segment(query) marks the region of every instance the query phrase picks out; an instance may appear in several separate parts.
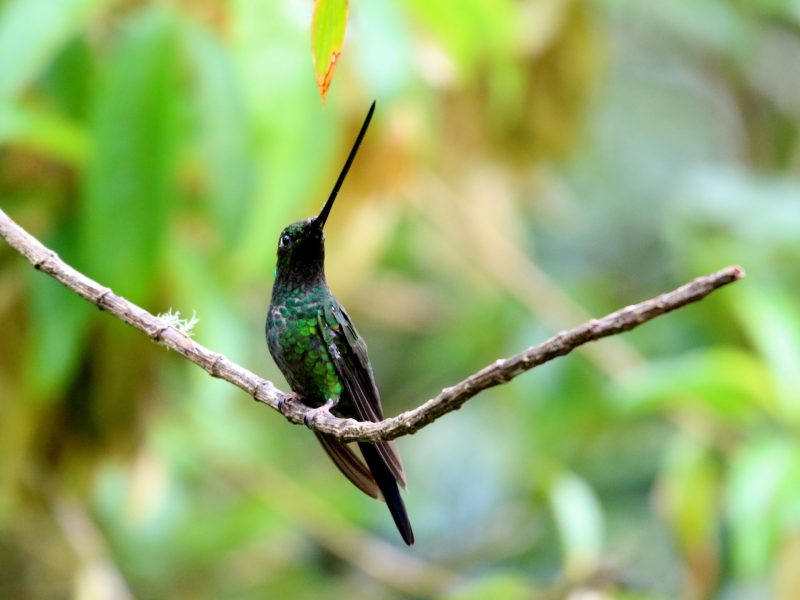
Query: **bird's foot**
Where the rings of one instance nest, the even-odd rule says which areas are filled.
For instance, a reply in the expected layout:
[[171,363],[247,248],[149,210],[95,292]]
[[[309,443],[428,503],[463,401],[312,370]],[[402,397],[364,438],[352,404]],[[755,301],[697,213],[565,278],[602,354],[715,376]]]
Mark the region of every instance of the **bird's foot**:
[[321,415],[333,416],[330,410],[334,405],[335,403],[333,399],[329,399],[325,404],[319,407],[308,410],[303,417],[304,423],[307,427],[311,427],[315,419]]
[[293,392],[289,392],[279,399],[278,404],[278,409],[281,414],[285,415],[286,403],[295,401],[302,402],[302,397],[300,394]]

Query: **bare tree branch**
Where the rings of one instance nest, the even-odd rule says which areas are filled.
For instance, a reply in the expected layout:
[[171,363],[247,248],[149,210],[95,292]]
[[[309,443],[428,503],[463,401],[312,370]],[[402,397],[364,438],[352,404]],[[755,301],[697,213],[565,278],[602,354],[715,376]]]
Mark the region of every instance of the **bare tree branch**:
[[[484,390],[507,382],[524,372],[570,352],[581,345],[632,329],[654,318],[702,299],[716,289],[743,278],[744,272],[740,266],[730,266],[719,271],[696,279],[672,291],[561,332],[543,342],[509,358],[499,359],[414,409],[376,423],[318,416],[311,425],[312,429],[333,435],[344,441],[366,441],[387,440],[414,433],[447,413],[458,409],[468,400]],[[35,266],[87,300],[144,333],[157,343],[179,353],[215,377],[223,379],[245,391],[255,399],[281,412],[291,422],[301,425],[308,408],[266,380],[197,343],[168,323],[114,293],[71,267],[12,220],[0,209],[0,235]]]

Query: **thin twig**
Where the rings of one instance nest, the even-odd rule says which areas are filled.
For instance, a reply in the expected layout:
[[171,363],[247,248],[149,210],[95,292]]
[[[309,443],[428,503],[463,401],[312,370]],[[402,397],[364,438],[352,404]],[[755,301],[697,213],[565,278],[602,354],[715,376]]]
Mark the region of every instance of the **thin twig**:
[[[654,318],[700,300],[717,289],[742,278],[745,272],[738,266],[730,266],[719,271],[696,279],[672,291],[556,334],[549,339],[518,354],[494,362],[414,409],[376,423],[320,416],[311,423],[312,429],[333,435],[342,441],[366,441],[387,440],[414,433],[447,413],[458,409],[468,400],[484,390],[507,382],[524,372],[569,352],[587,343],[632,329]],[[50,275],[64,285],[92,303],[146,334],[157,343],[177,352],[215,377],[223,379],[245,391],[255,399],[281,412],[291,422],[301,425],[308,408],[279,389],[272,383],[197,343],[168,323],[121,297],[69,266],[0,210],[0,235],[38,269]]]

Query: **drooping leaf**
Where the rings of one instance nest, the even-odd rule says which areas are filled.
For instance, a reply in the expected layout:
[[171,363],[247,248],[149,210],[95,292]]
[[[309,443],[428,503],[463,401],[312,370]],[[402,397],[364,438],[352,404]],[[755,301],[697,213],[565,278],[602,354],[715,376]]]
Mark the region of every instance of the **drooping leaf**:
[[312,45],[312,56],[315,75],[323,102],[324,102],[343,46],[348,12],[348,0],[315,0],[312,21],[311,41]]
[[136,301],[142,301],[149,293],[159,269],[159,260],[170,207],[177,193],[175,180],[177,107],[179,88],[177,78],[176,27],[172,14],[157,7],[144,11],[134,19],[111,59],[100,90],[94,117],[94,149],[87,168],[87,184],[83,198],[81,236],[82,266],[91,276]]

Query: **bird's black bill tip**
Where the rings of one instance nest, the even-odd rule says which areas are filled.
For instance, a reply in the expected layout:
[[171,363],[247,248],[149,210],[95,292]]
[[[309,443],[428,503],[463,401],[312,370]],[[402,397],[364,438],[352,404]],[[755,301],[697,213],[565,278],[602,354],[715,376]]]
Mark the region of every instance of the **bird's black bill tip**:
[[409,528],[406,530],[400,530],[401,536],[405,543],[409,546],[413,546],[415,542],[413,531]]
[[363,123],[340,174],[325,204],[319,214],[315,219],[315,223],[319,229],[323,229],[333,205],[333,204],[354,160],[356,154],[365,135],[373,115],[377,102],[373,100]]

